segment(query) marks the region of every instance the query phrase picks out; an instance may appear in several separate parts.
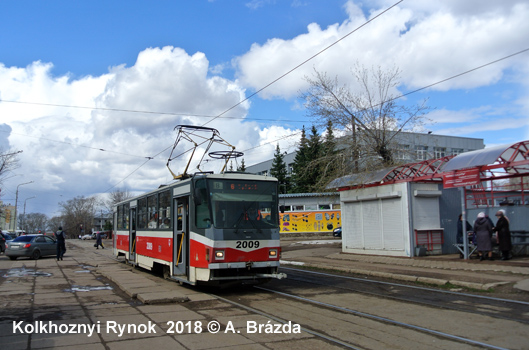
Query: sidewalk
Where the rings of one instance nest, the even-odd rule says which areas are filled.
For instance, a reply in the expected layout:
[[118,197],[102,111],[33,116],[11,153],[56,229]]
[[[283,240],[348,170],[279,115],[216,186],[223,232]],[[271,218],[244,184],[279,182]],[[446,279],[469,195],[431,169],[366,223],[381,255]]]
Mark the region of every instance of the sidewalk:
[[459,259],[459,254],[435,256],[415,257],[415,258],[352,254],[341,252],[341,241],[336,239],[329,239],[307,240],[298,237],[282,239],[282,266],[300,265],[340,271],[353,274],[438,285],[450,284],[456,286],[480,290],[488,290],[499,286],[511,284],[518,290],[529,292],[529,256],[519,257],[506,261],[497,260],[491,261],[480,261],[475,258],[468,260]]

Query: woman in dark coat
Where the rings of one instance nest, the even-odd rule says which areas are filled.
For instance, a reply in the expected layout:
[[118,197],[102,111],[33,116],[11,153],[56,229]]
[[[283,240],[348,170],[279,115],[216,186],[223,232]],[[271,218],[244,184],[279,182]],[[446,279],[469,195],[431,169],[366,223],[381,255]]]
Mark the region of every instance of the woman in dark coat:
[[512,249],[511,237],[510,232],[509,225],[509,221],[502,210],[501,210],[496,213],[496,217],[498,217],[497,223],[495,227],[495,231],[497,232],[497,238],[499,246],[499,250],[503,253],[502,254],[501,260],[509,260],[509,253]]
[[489,260],[494,260],[492,257],[492,243],[491,241],[493,230],[492,226],[489,221],[486,217],[484,212],[480,212],[474,224],[473,231],[475,232],[476,236],[477,249],[480,257],[480,261],[488,258],[485,255],[487,252]]

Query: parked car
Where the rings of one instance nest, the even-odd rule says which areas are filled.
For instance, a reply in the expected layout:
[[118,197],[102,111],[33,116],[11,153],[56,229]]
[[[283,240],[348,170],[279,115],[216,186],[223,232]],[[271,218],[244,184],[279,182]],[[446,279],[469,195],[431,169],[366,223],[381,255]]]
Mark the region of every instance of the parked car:
[[6,242],[8,241],[8,237],[11,238],[9,235],[5,234],[1,231],[0,232],[0,253],[1,253],[5,252],[6,248]]
[[43,256],[56,255],[57,253],[57,242],[51,237],[43,235],[24,235],[15,238],[7,243],[7,247],[5,253],[12,261],[20,257],[29,257],[36,260]]
[[342,229],[343,228],[339,227],[333,230],[333,236],[336,237],[342,237]]
[[86,234],[81,237],[82,240],[86,240],[95,239],[95,235],[94,238],[92,234]]

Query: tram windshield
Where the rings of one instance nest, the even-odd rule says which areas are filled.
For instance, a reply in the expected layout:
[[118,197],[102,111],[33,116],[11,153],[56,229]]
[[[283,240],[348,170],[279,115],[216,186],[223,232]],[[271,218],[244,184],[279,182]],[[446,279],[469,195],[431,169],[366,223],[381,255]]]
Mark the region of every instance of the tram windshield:
[[208,184],[211,197],[211,207],[213,219],[213,224],[216,228],[251,229],[269,229],[278,227],[277,183],[272,181],[256,181],[240,180],[210,179]]

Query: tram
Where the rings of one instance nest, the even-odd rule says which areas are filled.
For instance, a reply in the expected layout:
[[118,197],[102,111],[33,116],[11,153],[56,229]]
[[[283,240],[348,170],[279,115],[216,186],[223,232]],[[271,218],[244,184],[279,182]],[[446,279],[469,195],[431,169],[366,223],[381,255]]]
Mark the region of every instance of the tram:
[[221,285],[231,283],[262,283],[274,278],[280,279],[287,276],[278,272],[281,251],[279,237],[278,180],[272,177],[233,172],[224,172],[217,174],[210,172],[197,172],[171,184],[117,204],[114,209],[114,256],[124,256],[128,263],[147,269],[163,271],[163,277],[194,285],[199,284]]

